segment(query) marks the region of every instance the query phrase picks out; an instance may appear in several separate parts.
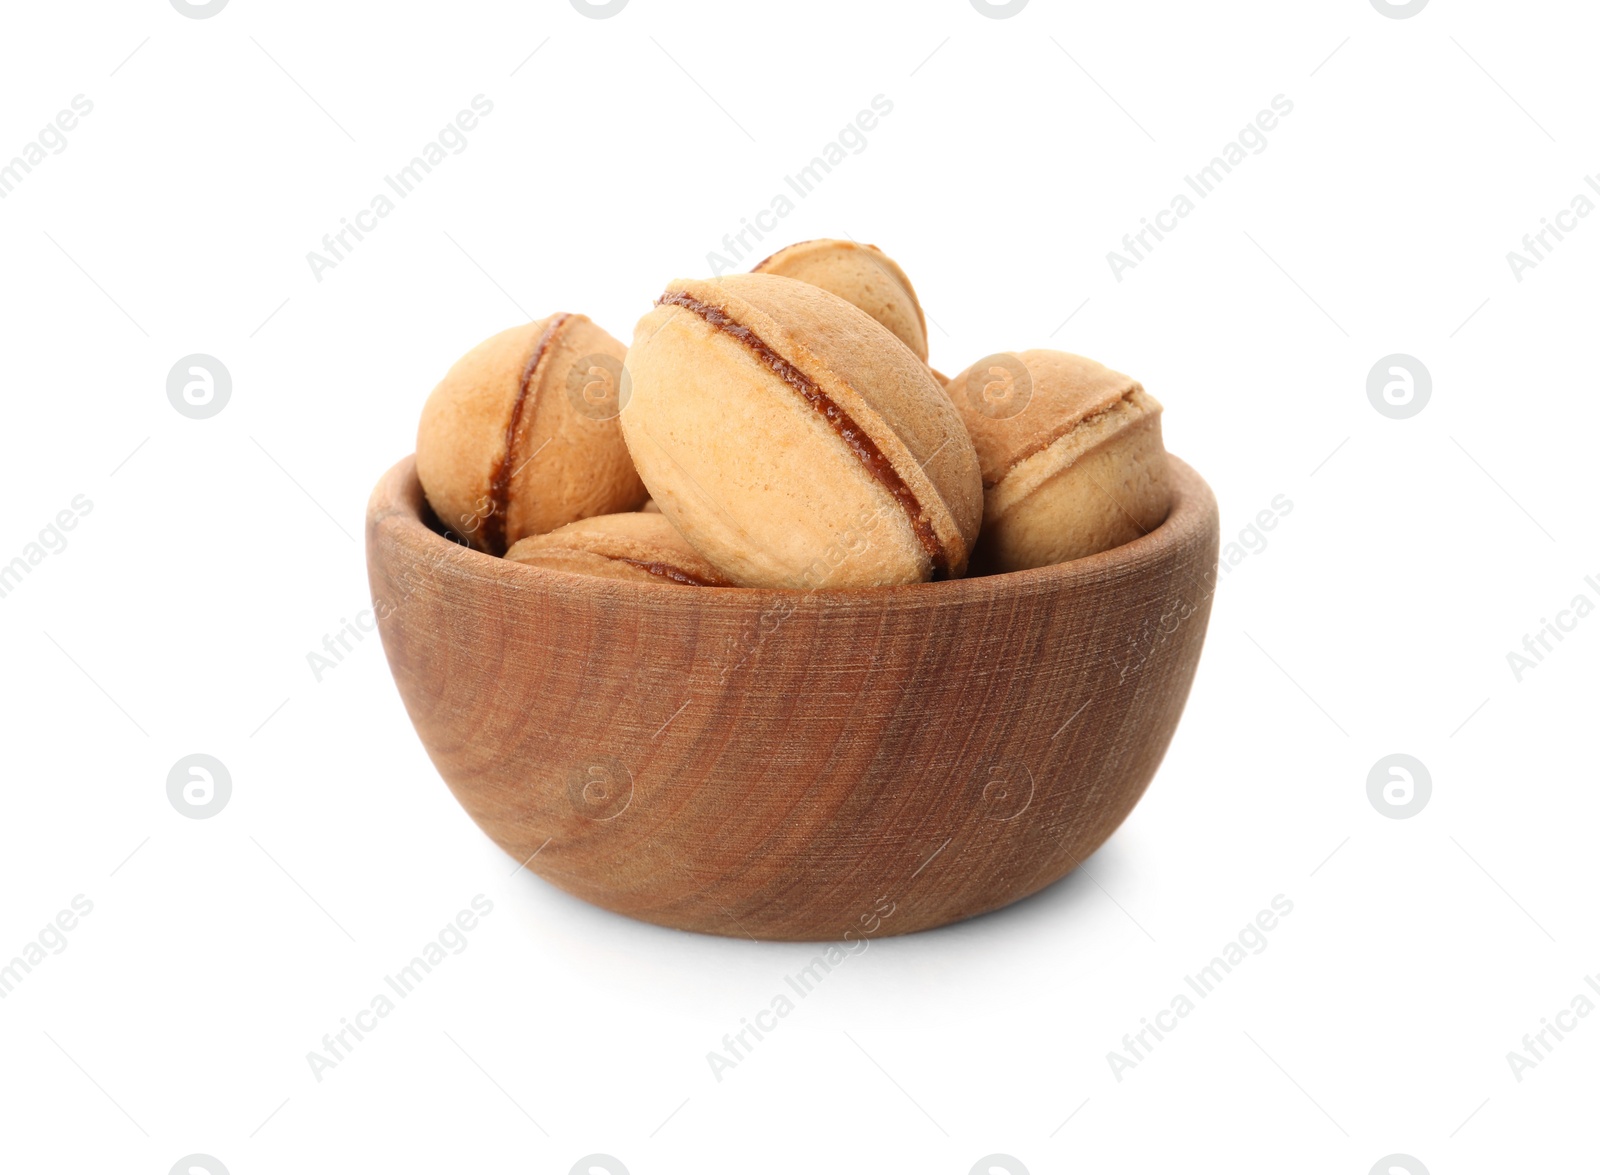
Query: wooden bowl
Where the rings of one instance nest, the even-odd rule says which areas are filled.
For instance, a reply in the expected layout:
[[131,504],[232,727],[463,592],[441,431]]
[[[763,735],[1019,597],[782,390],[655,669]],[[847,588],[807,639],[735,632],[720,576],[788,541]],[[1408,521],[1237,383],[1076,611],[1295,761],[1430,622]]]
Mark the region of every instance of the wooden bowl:
[[433,762],[469,815],[513,858],[561,889],[605,908],[664,926],[757,939],[838,940],[923,930],[1003,907],[1061,878],[1108,839],[1145,791],[1175,730],[1199,660],[1215,581],[1219,525],[1214,495],[1195,471],[1173,459],[1175,499],[1168,521],[1148,535],[1110,552],[1039,570],[902,587],[809,592],[633,584],[534,568],[462,548],[435,531],[410,458],[388,471],[371,498],[367,523],[369,576],[385,650],[408,713]]

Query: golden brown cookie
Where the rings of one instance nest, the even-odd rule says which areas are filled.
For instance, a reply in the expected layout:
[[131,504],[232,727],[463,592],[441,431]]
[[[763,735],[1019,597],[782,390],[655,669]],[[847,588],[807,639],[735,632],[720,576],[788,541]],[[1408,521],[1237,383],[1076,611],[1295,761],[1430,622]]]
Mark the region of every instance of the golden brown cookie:
[[928,356],[926,320],[911,283],[901,267],[874,245],[862,245],[853,241],[824,239],[797,243],[777,252],[756,265],[752,272],[790,277],[825,289],[869,314],[892,333],[926,363]]
[[581,314],[558,314],[499,333],[475,347],[454,365],[430,395],[422,411],[417,440],[417,472],[428,500],[442,524],[477,548],[496,555],[524,536],[547,532],[579,518],[635,509],[646,494],[633,468],[616,417],[624,346]]
[[983,530],[974,556],[975,570],[987,573],[1038,567],[1074,559],[1118,546],[1154,529],[1165,519],[1169,504],[1166,456],[1160,432],[1161,405],[1136,381],[1089,359],[1049,349],[991,355],[949,380],[945,389],[966,423],[979,457],[985,490]]
[[633,393],[622,419],[623,433],[651,496],[688,542],[737,585],[807,589],[898,584],[963,575],[982,515],[982,487],[976,453],[958,414],[922,362],[865,312],[814,285],[766,273],[672,282],[653,310],[638,322],[627,365]]
[[520,540],[506,552],[505,558],[530,565],[614,579],[663,584],[706,586],[729,586],[714,567],[689,546],[662,514],[637,512],[597,516],[573,522],[554,531]]

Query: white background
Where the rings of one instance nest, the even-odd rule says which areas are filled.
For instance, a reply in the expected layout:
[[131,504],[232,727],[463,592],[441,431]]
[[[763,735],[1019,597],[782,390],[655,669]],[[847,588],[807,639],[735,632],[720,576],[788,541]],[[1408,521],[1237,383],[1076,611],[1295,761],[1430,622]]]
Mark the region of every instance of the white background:
[[[1600,217],[1590,218],[1517,282],[1505,257],[1597,174],[1593,6],[1437,0],[1412,19],[1386,19],[1368,1],[1135,5],[1038,1],[1000,21],[959,0],[769,5],[641,0],[600,21],[559,0],[443,5],[236,0],[210,20],[139,2],[7,6],[0,94],[0,161],[83,93],[95,108],[0,204],[5,381],[3,563],[81,493],[93,509],[0,605],[6,768],[0,855],[0,961],[22,950],[79,893],[94,909],[0,1004],[0,1170],[165,1173],[182,1155],[212,1155],[231,1172],[567,1171],[596,1152],[633,1172],[966,1172],[992,1152],[1031,1172],[1201,1170],[1364,1174],[1394,1152],[1440,1173],[1593,1169],[1600,1016],[1587,1019],[1519,1082],[1506,1059],[1597,974],[1594,714],[1600,618],[1588,617],[1519,683],[1506,655],[1581,592],[1596,604],[1594,286]],[[910,272],[929,314],[933,364],[950,373],[992,351],[1057,345],[1134,373],[1164,403],[1167,443],[1216,488],[1228,540],[1281,493],[1294,509],[1221,584],[1189,710],[1146,799],[1085,870],[1009,911],[936,932],[872,942],[719,1082],[705,1060],[814,950],[671,933],[586,907],[514,867],[458,809],[413,735],[374,637],[317,682],[306,656],[367,602],[360,532],[369,488],[411,445],[422,399],[458,354],[503,327],[560,310],[583,311],[623,339],[669,278],[705,274],[708,256],[879,93],[894,110],[741,267],[791,240],[846,235],[881,245]],[[495,909],[424,986],[319,1083],[305,1058],[478,893]],[[1106,1056],[1280,893],[1294,910],[1224,985],[1119,1082]],[[316,281],[305,257],[480,93],[494,113],[345,260]],[[1294,111],[1147,259],[1116,281],[1105,257],[1280,93]],[[167,801],[168,768],[195,751],[226,763],[234,793],[219,816],[188,820]],[[167,371],[195,351],[225,363],[234,393],[214,419],[187,420],[167,402]],[[1388,819],[1367,800],[1367,771],[1393,751],[1426,763],[1433,798],[1414,819]],[[1434,394],[1420,415],[1393,421],[1367,401],[1367,371],[1395,351],[1427,365]]]

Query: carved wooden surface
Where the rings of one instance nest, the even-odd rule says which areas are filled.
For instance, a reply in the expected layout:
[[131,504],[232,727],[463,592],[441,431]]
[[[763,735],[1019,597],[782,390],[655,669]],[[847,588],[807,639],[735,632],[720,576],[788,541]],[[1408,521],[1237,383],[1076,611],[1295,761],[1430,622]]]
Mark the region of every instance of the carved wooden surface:
[[824,592],[698,588],[610,581],[524,566],[456,546],[431,529],[410,457],[385,474],[368,506],[368,573],[391,669],[416,730],[439,771],[472,818],[519,863],[544,846],[527,868],[586,901],[647,921],[711,934],[828,941],[925,929],[1005,906],[1061,878],[1103,843],[1139,800],[1162,758],[1183,709],[1206,631],[1218,549],[1217,504],[1201,477],[1173,458],[1174,504],[1166,523],[1141,539],[1097,556],[1031,571],[904,587]]

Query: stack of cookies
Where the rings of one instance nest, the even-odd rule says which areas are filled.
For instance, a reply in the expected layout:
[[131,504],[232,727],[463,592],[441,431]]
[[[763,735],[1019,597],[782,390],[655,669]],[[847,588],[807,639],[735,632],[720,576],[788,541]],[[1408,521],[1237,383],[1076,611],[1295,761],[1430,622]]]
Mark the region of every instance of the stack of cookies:
[[902,268],[875,247],[824,239],[793,245],[740,276],[670,282],[625,346],[580,314],[561,314],[495,335],[457,361],[424,406],[417,444],[417,472],[431,508],[447,534],[486,553],[542,568],[664,585],[826,589],[872,587],[1031,569],[1095,554],[1138,538],[1164,521],[1170,500],[1158,402],[1136,381],[1080,356],[1042,349],[990,355],[948,380],[929,367],[925,317]]

